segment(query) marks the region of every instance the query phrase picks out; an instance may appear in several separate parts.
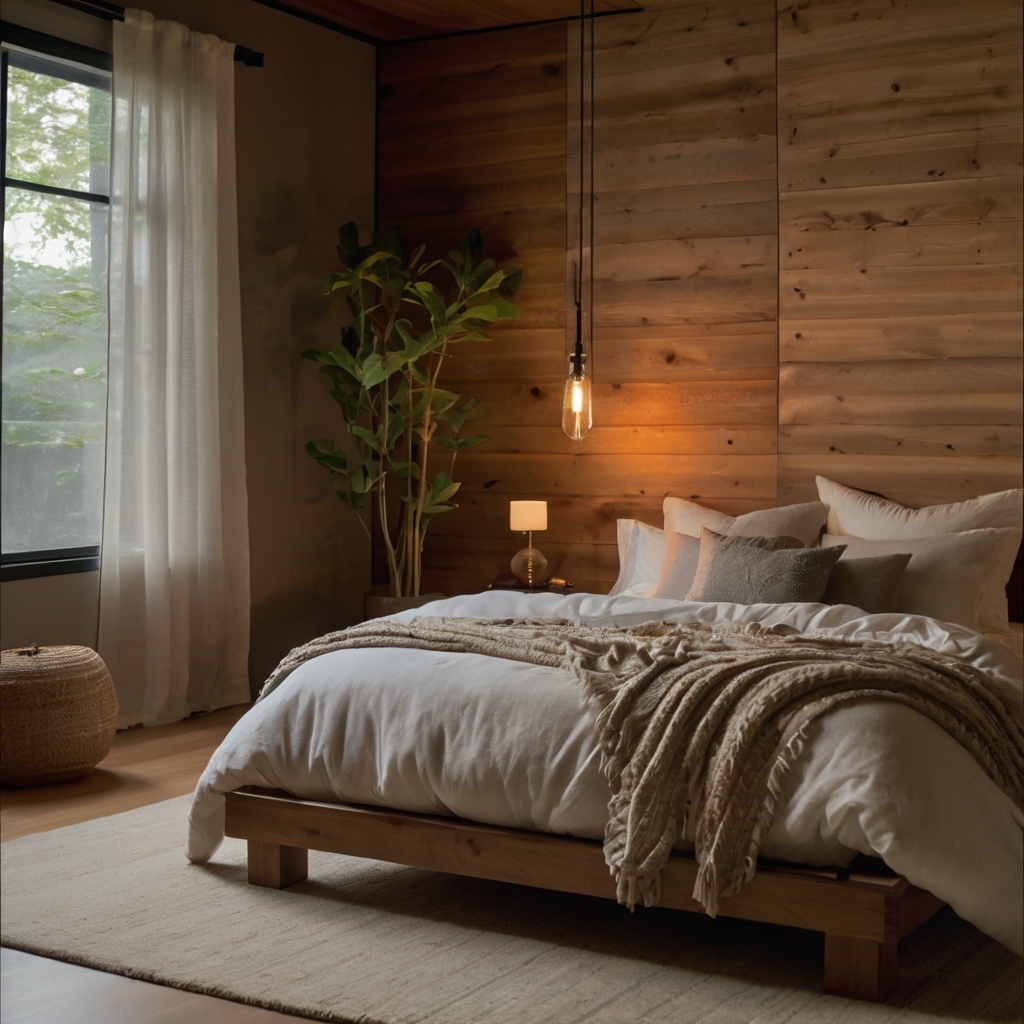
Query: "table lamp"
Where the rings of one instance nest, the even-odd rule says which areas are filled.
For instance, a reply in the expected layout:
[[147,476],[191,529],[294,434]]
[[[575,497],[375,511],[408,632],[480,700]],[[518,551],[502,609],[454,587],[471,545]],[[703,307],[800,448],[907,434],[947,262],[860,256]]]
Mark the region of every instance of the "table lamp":
[[528,587],[539,586],[543,581],[544,573],[547,567],[547,560],[532,544],[532,532],[547,530],[547,501],[510,501],[510,530],[524,532],[528,534],[528,545],[516,553],[511,562],[512,573]]

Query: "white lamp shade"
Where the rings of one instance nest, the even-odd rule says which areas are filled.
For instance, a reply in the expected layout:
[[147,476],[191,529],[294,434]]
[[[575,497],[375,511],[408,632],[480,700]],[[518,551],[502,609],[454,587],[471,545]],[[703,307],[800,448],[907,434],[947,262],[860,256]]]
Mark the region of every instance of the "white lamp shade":
[[510,529],[517,532],[538,531],[543,531],[547,529],[547,501],[510,501]]

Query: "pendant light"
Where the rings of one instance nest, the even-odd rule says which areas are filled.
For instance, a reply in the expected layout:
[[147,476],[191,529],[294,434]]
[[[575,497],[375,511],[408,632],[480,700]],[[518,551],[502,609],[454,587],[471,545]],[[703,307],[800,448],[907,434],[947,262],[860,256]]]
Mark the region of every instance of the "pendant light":
[[[594,30],[592,6],[588,25],[585,5],[588,0],[581,0],[580,11],[579,55],[580,84],[578,249],[573,264],[574,324],[575,328],[563,400],[562,429],[570,439],[578,441],[586,437],[592,425],[592,367],[587,365],[592,336],[593,274],[593,120],[594,98]],[[587,108],[585,88],[589,78],[589,126],[587,132]],[[586,31],[589,26],[590,37],[588,74]],[[585,179],[589,169],[589,190]]]

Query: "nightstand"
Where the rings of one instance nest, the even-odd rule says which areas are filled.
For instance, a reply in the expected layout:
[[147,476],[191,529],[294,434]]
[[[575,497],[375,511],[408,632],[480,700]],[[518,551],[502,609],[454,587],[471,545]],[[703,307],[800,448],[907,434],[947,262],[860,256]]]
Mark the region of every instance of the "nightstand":
[[509,575],[499,575],[488,585],[487,590],[512,590],[524,593],[552,593],[566,595],[576,593],[575,586],[569,585],[563,581],[558,581],[564,585],[545,584],[540,586],[528,587],[521,583],[516,577]]

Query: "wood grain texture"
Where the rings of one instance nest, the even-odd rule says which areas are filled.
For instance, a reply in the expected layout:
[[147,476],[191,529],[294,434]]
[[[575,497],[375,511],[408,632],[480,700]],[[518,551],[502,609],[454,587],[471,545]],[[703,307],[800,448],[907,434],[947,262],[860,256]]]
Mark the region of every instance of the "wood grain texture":
[[[614,899],[615,886],[606,866],[600,842],[481,824],[470,821],[336,803],[330,804],[293,798],[281,793],[250,788],[227,794],[226,834],[238,838],[386,860],[394,863]],[[895,937],[896,905],[913,889],[903,878],[862,876],[836,881],[835,873],[763,863],[754,878],[739,892],[719,903],[720,916],[766,921],[881,942]],[[674,853],[662,872],[659,906],[702,913],[692,895],[698,867],[691,857]]]
[[1022,100],[1020,4],[988,0],[965,6],[951,0],[889,5],[870,0],[813,0],[778,6],[778,91],[780,235],[779,502],[813,499],[816,472],[918,506],[1015,486],[1021,483]]
[[410,242],[426,241],[433,250],[453,244],[469,227],[481,227],[487,251],[524,271],[520,320],[495,328],[491,342],[462,345],[446,369],[446,385],[479,401],[472,428],[492,440],[455,460],[461,508],[433,525],[425,548],[425,573],[441,589],[479,589],[506,568],[519,538],[508,533],[508,500],[528,496],[550,500],[551,526],[542,543],[553,572],[603,590],[616,578],[615,517],[638,515],[660,525],[662,496],[673,491],[743,512],[775,503],[777,421],[777,198],[775,157],[774,7],[731,1],[721,6],[654,2],[641,14],[601,20],[596,24],[594,430],[576,445],[559,430],[565,375],[565,246],[576,230],[574,181],[566,174],[567,153],[577,145],[578,125],[567,123],[568,40],[565,27],[516,30],[471,40],[436,41],[386,48],[381,60],[380,226],[399,223]]
[[[226,795],[225,834],[249,840],[250,880],[277,888],[278,877],[263,870],[269,851],[306,848],[380,860],[421,868],[609,899],[615,898],[615,886],[598,841],[486,825],[463,819],[298,799],[279,791],[246,788]],[[849,873],[762,862],[753,878],[736,893],[719,902],[717,914],[825,932],[824,989],[829,993],[876,1001],[884,1000],[896,986],[900,926],[910,931],[942,906],[935,898],[898,876]],[[704,910],[692,897],[698,870],[692,856],[674,853],[660,872],[659,906],[696,913]]]
[[520,321],[496,328],[492,342],[464,345],[448,367],[447,384],[480,400],[473,428],[492,440],[456,462],[463,508],[435,526],[426,547],[430,576],[476,589],[496,565],[504,569],[516,541],[506,532],[506,501],[526,495],[551,501],[550,558],[600,586],[614,578],[614,509],[628,509],[658,524],[660,496],[669,491],[740,509],[814,497],[813,477],[818,471],[919,506],[1021,483],[1022,141],[1021,10],[1014,1],[801,0],[800,4],[729,1],[714,5],[656,0],[640,14],[598,21],[595,42],[595,233],[594,430],[578,445],[558,431],[565,364],[565,239],[575,233],[576,187],[564,171],[579,131],[565,116],[570,67],[565,29],[547,27],[388,48],[381,59],[381,224],[401,223],[409,236],[442,248],[476,225],[497,257],[524,268]]

